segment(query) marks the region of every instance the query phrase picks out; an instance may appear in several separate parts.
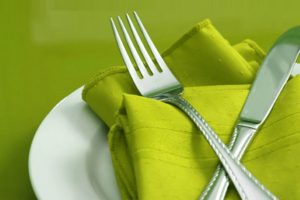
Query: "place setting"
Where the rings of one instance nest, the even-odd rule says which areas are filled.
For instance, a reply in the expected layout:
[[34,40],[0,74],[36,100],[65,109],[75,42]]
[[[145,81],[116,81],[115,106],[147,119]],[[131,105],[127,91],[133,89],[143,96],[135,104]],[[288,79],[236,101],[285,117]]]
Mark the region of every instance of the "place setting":
[[67,96],[56,105],[43,120],[36,132],[31,145],[29,156],[29,175],[33,189],[38,199],[45,200],[63,199],[114,200],[192,199],[205,200],[238,199],[248,200],[299,199],[300,193],[298,179],[300,144],[300,76],[300,65],[296,63],[300,49],[300,26],[292,27],[281,34],[266,54],[254,40],[246,39],[233,45],[224,38],[209,19],[201,21],[184,34],[165,51],[159,51],[151,37],[152,32],[142,20],[143,12],[128,12],[107,19],[107,29],[111,29],[111,35],[115,40],[115,46],[124,62],[124,66],[108,66],[94,75],[90,81]]

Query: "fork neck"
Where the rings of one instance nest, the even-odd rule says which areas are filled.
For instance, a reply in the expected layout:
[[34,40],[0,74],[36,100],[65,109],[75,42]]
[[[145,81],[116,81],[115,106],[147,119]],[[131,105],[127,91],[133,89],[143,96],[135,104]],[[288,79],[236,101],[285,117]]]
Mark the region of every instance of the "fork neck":
[[174,96],[178,96],[182,94],[183,92],[183,88],[181,87],[179,88],[174,88],[168,91],[164,91],[163,93],[157,94],[153,96],[150,97],[161,101],[163,101],[165,99],[173,98]]
[[156,94],[152,96],[151,95],[147,96],[158,100],[164,101],[163,100],[171,98],[175,96],[178,96],[182,94],[183,93],[183,89],[182,87],[179,87],[175,88],[170,89],[172,90],[164,91],[159,94],[156,93]]

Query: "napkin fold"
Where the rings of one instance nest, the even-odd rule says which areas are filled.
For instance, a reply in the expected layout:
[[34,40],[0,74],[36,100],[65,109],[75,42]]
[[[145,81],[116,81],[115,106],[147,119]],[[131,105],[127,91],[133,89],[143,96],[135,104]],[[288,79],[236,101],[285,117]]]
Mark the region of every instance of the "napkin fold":
[[[110,127],[109,138],[109,143],[116,176],[122,199],[129,200],[138,199],[143,200],[164,199],[196,199],[209,181],[218,163],[218,159],[200,132],[182,112],[173,106],[156,100],[139,96],[137,91],[125,67],[121,66],[106,69],[95,76],[85,87],[83,94],[83,98],[97,115]],[[203,116],[224,142],[228,142],[240,111],[248,94],[249,87],[264,56],[264,52],[252,40],[246,40],[236,45],[232,46],[218,33],[209,20],[205,20],[197,25],[163,53],[163,57],[172,71],[185,87],[184,96]],[[300,197],[299,178],[300,158],[296,155],[300,154],[300,120],[300,78],[297,76],[288,82],[268,118],[250,146],[242,161],[249,170],[269,189],[281,199],[296,199]],[[226,199],[239,199],[234,188],[230,188]]]

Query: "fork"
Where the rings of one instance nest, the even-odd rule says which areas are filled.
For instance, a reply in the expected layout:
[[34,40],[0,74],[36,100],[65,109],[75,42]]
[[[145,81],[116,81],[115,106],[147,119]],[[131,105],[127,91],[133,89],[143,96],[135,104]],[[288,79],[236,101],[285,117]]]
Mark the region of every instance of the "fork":
[[209,125],[205,121],[192,105],[187,102],[181,95],[185,91],[183,87],[170,70],[159,53],[147,32],[136,12],[134,12],[134,16],[141,31],[157,63],[161,70],[158,70],[147,51],[132,22],[130,16],[126,14],[127,21],[138,46],[148,66],[151,73],[148,72],[130,37],[122,20],[118,15],[118,20],[126,41],[137,66],[138,70],[136,70],[129,56],[116,27],[113,18],[110,19],[114,34],[117,43],[124,62],[135,85],[142,96],[156,99],[176,106],[189,116],[202,133],[219,158],[223,166],[238,192],[240,196],[243,200],[254,199],[264,200],[265,199],[278,199],[262,185],[258,181],[238,160],[234,158],[228,149]]

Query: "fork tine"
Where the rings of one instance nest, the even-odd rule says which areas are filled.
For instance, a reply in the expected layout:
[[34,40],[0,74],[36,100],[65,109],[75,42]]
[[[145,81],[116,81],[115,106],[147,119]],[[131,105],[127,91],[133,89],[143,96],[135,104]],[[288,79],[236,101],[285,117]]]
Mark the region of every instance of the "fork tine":
[[153,74],[159,72],[155,65],[154,64],[146,49],[141,40],[132,22],[129,15],[127,14],[126,13],[126,17],[129,24],[132,32],[139,47],[146,61],[146,62],[148,65]]
[[166,63],[164,61],[151,39],[145,28],[142,23],[136,11],[134,11],[134,15],[144,36],[154,56],[162,70],[163,71],[169,71],[169,70]]
[[113,18],[110,18],[111,23],[116,40],[119,47],[120,52],[128,70],[131,76],[135,83],[139,78],[138,75],[129,57],[123,44],[117,29],[113,20]]
[[140,57],[137,52],[135,47],[134,46],[130,37],[123,23],[121,18],[118,15],[118,20],[122,30],[125,36],[125,38],[127,42],[133,56],[134,60],[135,60],[138,67],[143,77],[143,78],[150,75],[149,74],[146,69]]

